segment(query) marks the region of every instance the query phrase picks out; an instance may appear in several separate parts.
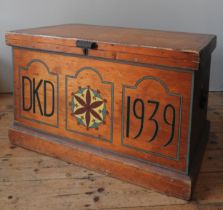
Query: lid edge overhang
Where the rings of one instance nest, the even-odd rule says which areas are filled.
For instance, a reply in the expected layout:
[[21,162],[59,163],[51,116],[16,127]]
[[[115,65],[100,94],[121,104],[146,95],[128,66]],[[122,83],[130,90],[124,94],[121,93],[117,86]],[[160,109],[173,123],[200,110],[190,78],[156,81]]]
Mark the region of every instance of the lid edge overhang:
[[[174,65],[174,59],[181,61],[184,63],[188,63],[188,65],[183,65],[182,68],[192,70],[199,70],[200,56],[201,52],[207,51],[211,54],[216,46],[216,35],[212,35],[211,41],[207,39],[207,43],[205,47],[200,49],[199,51],[195,50],[181,49],[163,48],[154,46],[147,46],[121,43],[113,42],[106,42],[98,40],[85,40],[88,41],[92,41],[97,42],[99,51],[110,52],[114,54],[118,54],[122,53],[129,54],[136,54],[141,56],[150,57],[148,56],[154,57],[165,60],[168,60],[168,64],[172,59],[173,65],[165,65],[169,67],[174,67],[181,68],[180,64]],[[78,40],[84,40],[80,38],[71,38],[55,36],[43,35],[36,35],[25,33],[21,33],[12,31],[6,33],[5,36],[6,40],[6,44],[11,46],[29,48],[38,50],[38,45],[42,45],[46,44],[50,45],[61,46],[59,45],[69,48],[75,48],[75,42]],[[57,50],[60,52],[66,53],[66,50]],[[46,49],[46,51],[51,51],[50,49]],[[30,42],[30,46],[28,46],[28,42]],[[53,50],[53,52],[57,52],[57,51]],[[117,55],[113,56],[117,58]],[[41,50],[45,49],[40,49]]]

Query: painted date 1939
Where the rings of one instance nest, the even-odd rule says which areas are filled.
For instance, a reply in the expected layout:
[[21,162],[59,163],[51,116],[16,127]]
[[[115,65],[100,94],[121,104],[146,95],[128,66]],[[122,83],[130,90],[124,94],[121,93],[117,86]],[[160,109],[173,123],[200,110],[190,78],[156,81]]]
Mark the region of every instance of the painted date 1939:
[[[170,130],[170,134],[165,142],[163,146],[165,147],[171,144],[174,138],[175,129],[176,121],[176,111],[175,107],[171,104],[169,103],[165,105],[163,110],[162,111],[162,118],[158,120],[157,115],[157,113],[160,108],[160,103],[159,101],[151,100],[147,100],[146,105],[145,103],[141,98],[136,98],[131,104],[131,97],[127,95],[127,102],[126,129],[126,137],[128,138],[130,137],[131,123],[130,125],[131,119],[131,114],[132,112],[135,120],[136,118],[140,122],[138,130],[135,135],[133,135],[132,139],[137,139],[142,133],[144,129],[150,129],[149,127],[145,128],[145,120],[149,120],[150,121],[155,125],[151,127],[153,129],[152,136],[146,140],[149,142],[152,142],[156,140],[159,132],[162,132],[162,129],[160,129],[159,120],[161,120],[168,126]],[[147,105],[150,110],[151,108],[151,114],[146,118],[147,117],[145,111]]]

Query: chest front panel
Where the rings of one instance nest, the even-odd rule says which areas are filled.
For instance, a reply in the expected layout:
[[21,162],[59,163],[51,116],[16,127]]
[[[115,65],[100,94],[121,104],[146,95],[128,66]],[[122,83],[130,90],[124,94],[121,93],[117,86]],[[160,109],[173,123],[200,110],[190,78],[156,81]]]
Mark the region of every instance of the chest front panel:
[[79,142],[97,147],[137,159],[184,172],[187,170],[187,159],[190,118],[190,111],[193,76],[191,72],[173,70],[106,61],[83,57],[79,57],[14,48],[14,67],[15,101],[16,105],[15,118],[16,122],[31,128],[72,141]]

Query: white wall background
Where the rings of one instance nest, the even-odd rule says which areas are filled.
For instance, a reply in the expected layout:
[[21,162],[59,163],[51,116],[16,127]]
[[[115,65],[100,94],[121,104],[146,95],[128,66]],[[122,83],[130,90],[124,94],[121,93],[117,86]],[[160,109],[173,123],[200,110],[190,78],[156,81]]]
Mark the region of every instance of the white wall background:
[[4,34],[6,31],[23,28],[70,23],[83,23],[105,25],[147,28],[190,32],[209,33],[218,35],[218,44],[213,56],[211,74],[210,90],[223,90],[223,38],[222,34],[223,28],[223,0],[0,0],[0,92],[11,92],[13,87],[12,82],[12,64],[10,47],[5,46],[4,39]]

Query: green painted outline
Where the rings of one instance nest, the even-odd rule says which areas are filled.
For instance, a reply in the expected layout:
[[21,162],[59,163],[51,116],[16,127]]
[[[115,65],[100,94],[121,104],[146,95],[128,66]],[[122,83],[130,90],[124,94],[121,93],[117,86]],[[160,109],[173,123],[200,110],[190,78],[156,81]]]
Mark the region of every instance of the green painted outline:
[[[152,154],[158,156],[167,158],[167,159],[179,161],[180,157],[180,147],[181,133],[182,115],[182,109],[183,97],[179,94],[170,92],[168,87],[163,81],[158,78],[151,76],[145,76],[138,80],[137,80],[134,86],[124,85],[122,85],[122,116],[121,135],[121,144],[124,146],[134,150],[146,153]],[[125,89],[137,89],[138,85],[145,80],[154,80],[160,83],[167,93],[168,95],[178,97],[180,98],[179,118],[178,134],[178,138],[177,149],[176,158],[175,158],[165,155],[147,150],[141,149],[133,146],[127,145],[129,144],[124,143],[124,116],[125,98]]]
[[[19,86],[19,99],[20,101],[19,106],[20,114],[21,118],[23,118],[30,121],[46,125],[57,128],[59,128],[59,84],[59,78],[58,74],[51,72],[50,71],[50,70],[46,63],[39,59],[32,59],[27,65],[26,67],[20,66],[19,69],[19,83],[18,88]],[[57,77],[57,89],[56,87],[57,93],[57,112],[56,110],[57,116],[57,121],[56,125],[48,123],[38,120],[23,116],[21,113],[22,109],[21,91],[21,71],[28,71],[31,65],[36,62],[39,63],[41,63],[43,65],[48,72],[48,73]]]
[[[65,76],[65,93],[66,101],[65,99],[66,115],[66,123],[65,128],[66,130],[71,132],[80,134],[85,136],[94,138],[100,140],[112,143],[113,141],[113,126],[114,100],[114,85],[112,82],[104,81],[101,75],[98,71],[97,69],[90,67],[87,66],[82,68],[78,69],[74,76],[68,75]],[[110,124],[111,122],[110,129],[110,139],[103,138],[90,134],[89,134],[71,129],[68,129],[68,109],[69,105],[68,98],[68,93],[67,89],[68,85],[68,78],[78,79],[77,78],[80,72],[82,72],[83,71],[92,71],[97,74],[102,83],[102,84],[106,84],[111,86],[111,111]]]
[[[21,126],[26,128],[30,130],[36,131],[43,134],[49,135],[53,137],[55,137],[61,140],[61,143],[65,142],[69,142],[71,145],[75,145],[75,144],[84,146],[90,148],[96,149],[96,150],[100,151],[121,157],[129,158],[130,160],[137,161],[144,164],[149,164],[156,167],[161,167],[165,169],[170,169],[170,168],[164,165],[165,166],[162,166],[153,162],[147,161],[143,159],[131,156],[125,153],[120,153],[116,151],[108,149],[91,144],[81,141],[78,140],[74,138],[71,138],[55,134],[39,129],[32,127],[27,126],[22,124],[19,122],[14,122],[13,126],[14,125]],[[173,168],[171,168],[172,171],[185,175],[185,173],[180,170]]]
[[[172,67],[165,66],[161,65],[137,63],[135,62],[128,61],[114,60],[110,59],[102,58],[91,56],[87,56],[87,60],[88,59],[107,62],[114,63],[124,64],[136,66],[152,68],[158,68],[165,71],[173,71],[181,73],[181,72],[186,73],[191,73],[194,75],[195,72],[188,68]],[[81,55],[73,53],[58,52],[46,50],[37,49],[33,49],[28,47],[14,46],[13,49],[23,49],[31,51],[39,52],[49,54],[58,55],[62,55],[67,57],[71,57],[86,58],[86,56]],[[154,163],[150,161],[146,161],[142,159],[137,158],[130,156],[127,157],[131,159],[136,159],[143,162],[148,163],[152,165],[158,166],[162,166],[161,165]],[[185,174],[185,172],[187,173],[189,172],[189,168],[186,169],[184,173],[183,171],[177,169],[171,168],[173,170],[179,173]],[[191,135],[190,133],[188,137],[188,141],[187,145],[190,150],[190,141]],[[189,123],[189,128],[191,134],[191,129],[192,123],[191,121]],[[187,162],[187,167],[189,167],[189,156],[187,156],[188,161]],[[191,98],[191,105],[190,110],[192,110],[192,104],[193,98]],[[169,168],[171,167],[167,167],[162,165],[163,168]],[[194,86],[192,89],[192,93],[194,90]],[[187,151],[187,155],[189,155],[189,151]],[[190,116],[190,121],[192,118]],[[52,135],[54,134],[49,134]]]

